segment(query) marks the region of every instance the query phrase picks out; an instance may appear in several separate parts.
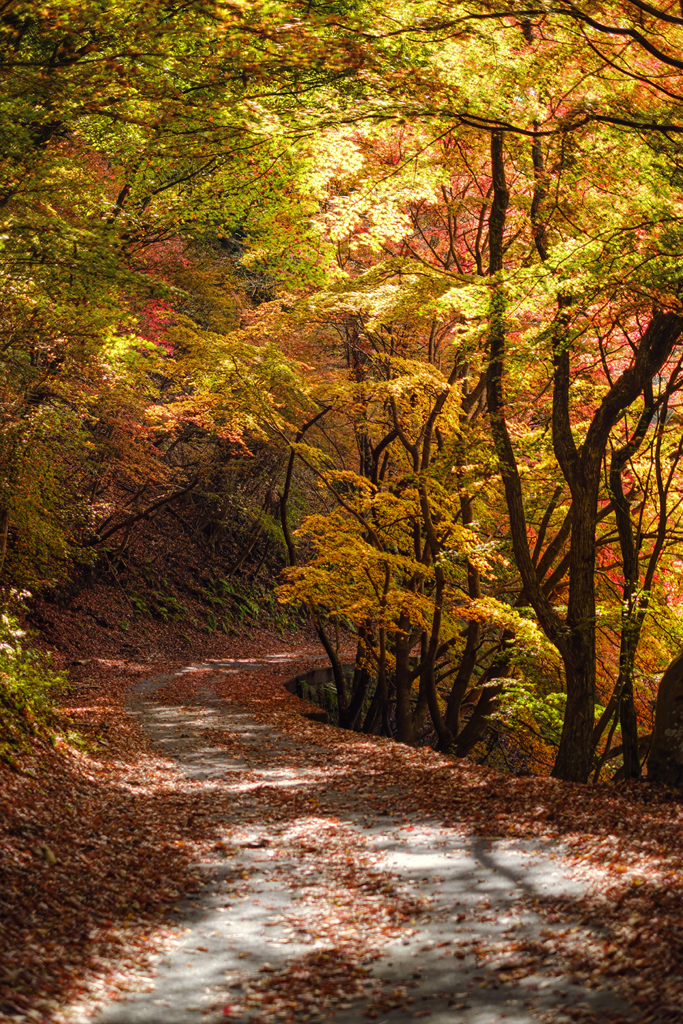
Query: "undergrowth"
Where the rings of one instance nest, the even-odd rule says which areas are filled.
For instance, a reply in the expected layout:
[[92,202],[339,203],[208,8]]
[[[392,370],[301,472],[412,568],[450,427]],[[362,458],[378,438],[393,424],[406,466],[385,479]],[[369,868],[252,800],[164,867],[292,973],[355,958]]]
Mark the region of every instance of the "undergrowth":
[[[200,583],[192,582],[172,584],[167,577],[155,578],[147,571],[142,570],[137,582],[147,584],[128,592],[128,600],[137,618],[148,617],[166,622],[170,620],[183,621],[208,633],[220,631],[230,635],[245,622],[259,622],[264,626],[284,633],[286,629],[297,629],[308,622],[306,610],[302,605],[285,605],[279,602],[272,586],[267,581],[259,582],[253,579],[227,579],[216,575]],[[193,610],[181,600],[175,590],[188,594],[202,606]],[[126,630],[131,624],[125,620],[119,624]]]
[[29,636],[14,616],[3,612],[0,616],[0,760],[14,768],[18,768],[17,757],[29,748],[30,740],[38,738],[53,742],[56,731],[60,731],[60,724],[54,709],[54,693],[66,683],[65,675],[55,670],[49,656],[31,646]]

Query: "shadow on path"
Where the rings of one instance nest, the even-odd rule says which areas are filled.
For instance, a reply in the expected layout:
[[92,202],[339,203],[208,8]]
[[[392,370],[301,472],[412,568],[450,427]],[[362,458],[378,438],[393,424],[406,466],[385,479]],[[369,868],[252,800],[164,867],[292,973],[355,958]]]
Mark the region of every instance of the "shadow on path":
[[[555,928],[564,937],[572,905],[583,898],[587,883],[574,874],[557,841],[474,836],[407,810],[400,778],[392,785],[376,780],[369,748],[366,773],[350,766],[339,751],[298,741],[216,695],[216,686],[233,674],[284,662],[285,657],[246,662],[207,662],[144,681],[133,692],[129,710],[159,750],[179,767],[178,785],[191,788],[207,849],[197,867],[202,876],[196,892],[175,906],[176,919],[187,929],[181,945],[159,961],[153,992],[137,993],[107,1007],[98,1018],[100,1024],[195,1024],[201,1021],[318,1022],[400,1024],[427,1016],[436,1024],[520,1024],[545,1018],[556,1022],[638,1020],[641,1016],[618,997],[607,980],[598,983],[588,972],[568,973],[556,959]],[[533,907],[550,899],[564,908],[563,921],[554,922]],[[575,925],[574,941],[604,941],[601,929]],[[172,687],[184,685],[182,703]]]

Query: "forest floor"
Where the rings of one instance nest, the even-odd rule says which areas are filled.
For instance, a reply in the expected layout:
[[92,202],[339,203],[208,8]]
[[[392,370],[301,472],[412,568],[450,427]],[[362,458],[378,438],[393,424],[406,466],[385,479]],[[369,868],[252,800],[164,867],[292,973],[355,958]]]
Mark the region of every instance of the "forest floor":
[[3,887],[0,893],[0,1021],[58,1023],[98,1020],[102,1024],[191,1024],[195,1021],[393,1023],[431,1016],[435,1024],[546,1021],[680,1021],[683,1002],[683,807],[674,795],[642,784],[613,790],[510,776],[382,739],[353,735],[302,717],[307,708],[282,683],[322,660],[313,645],[281,642],[263,632],[258,648],[236,639],[200,663],[130,662],[113,657],[75,659],[64,709],[90,739],[87,751],[63,746],[36,749],[20,774],[0,768],[0,799]]

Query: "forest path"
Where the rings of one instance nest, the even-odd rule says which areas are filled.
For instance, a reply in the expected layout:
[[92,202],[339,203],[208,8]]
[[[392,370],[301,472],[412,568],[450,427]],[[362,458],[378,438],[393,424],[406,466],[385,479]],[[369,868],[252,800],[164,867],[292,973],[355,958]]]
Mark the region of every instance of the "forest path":
[[[106,1007],[97,1018],[100,1024],[192,1024],[203,1022],[317,1022],[397,1024],[428,1017],[436,1024],[466,1024],[638,1020],[604,980],[564,969],[553,959],[553,919],[533,908],[550,897],[568,904],[583,897],[588,883],[576,874],[556,840],[475,835],[457,823],[445,826],[414,807],[399,774],[393,786],[376,771],[373,742],[366,742],[352,768],[338,747],[325,745],[326,726],[312,726],[319,745],[276,728],[231,695],[231,679],[243,686],[254,671],[285,665],[292,656],[276,655],[259,660],[202,663],[136,685],[128,708],[152,743],[175,767],[169,785],[192,795],[203,846],[197,861],[198,887],[175,906],[175,918],[185,930],[180,945],[157,962],[153,990],[133,993]],[[590,939],[603,940],[600,930],[575,927]],[[529,957],[530,948],[548,953]]]

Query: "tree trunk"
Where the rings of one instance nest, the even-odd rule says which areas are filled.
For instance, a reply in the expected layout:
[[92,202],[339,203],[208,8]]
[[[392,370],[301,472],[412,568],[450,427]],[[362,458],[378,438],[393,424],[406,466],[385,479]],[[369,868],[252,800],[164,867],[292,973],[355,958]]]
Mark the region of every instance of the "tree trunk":
[[[476,665],[481,635],[481,627],[475,619],[468,622],[466,643],[459,667],[448,698],[445,720],[445,724],[453,737],[457,737],[461,722],[461,706]],[[479,570],[468,560],[468,594],[472,602],[481,598],[481,584]],[[471,526],[473,519],[472,500],[469,495],[461,497],[461,518],[464,526]]]
[[589,778],[593,755],[593,737],[596,697],[596,651],[595,578],[595,532],[597,516],[597,478],[582,485],[573,479],[573,509],[570,554],[570,586],[567,619],[568,636],[563,658],[565,670],[567,694],[566,710],[558,752],[552,775],[563,780],[585,782]]
[[498,698],[504,688],[503,683],[488,683],[483,686],[479,698],[469,719],[456,740],[454,749],[457,757],[465,757],[483,737],[488,726],[488,716],[494,712],[498,704]]
[[340,722],[345,720],[348,705],[345,673],[338,652],[328,637],[322,620],[316,610],[310,608],[315,629],[329,659],[333,674],[337,697]]
[[351,683],[351,695],[349,705],[343,720],[340,714],[340,725],[355,731],[359,731],[362,717],[362,706],[369,689],[371,678],[366,662],[367,657],[366,646],[367,642],[371,637],[371,624],[360,627],[353,677]]
[[[494,278],[490,305],[487,395],[490,423],[506,496],[514,555],[523,585],[544,632],[564,659],[568,697],[564,725],[553,776],[570,781],[587,781],[592,759],[595,694],[595,534],[598,494],[605,452],[611,431],[624,410],[631,405],[665,363],[683,330],[683,319],[676,313],[655,312],[638,345],[631,363],[612,384],[596,410],[582,444],[577,448],[570,411],[571,381],[568,295],[558,295],[558,313],[552,329],[553,363],[552,433],[554,453],[572,496],[569,596],[567,620],[563,622],[542,588],[529,551],[523,492],[519,469],[506,420],[506,400],[503,382],[506,362],[506,301],[501,275],[504,263],[504,234],[509,192],[506,180],[502,131],[491,132],[491,157],[493,196],[489,218],[489,276]],[[536,229],[541,259],[545,254],[545,242]],[[542,199],[540,194],[534,213],[537,222]],[[542,172],[535,153],[534,171]]]
[[388,696],[389,692],[387,674],[386,632],[382,625],[378,631],[379,647],[379,657],[377,671],[377,683],[373,699],[363,722],[362,732],[373,735],[379,722],[388,722]]
[[633,679],[631,674],[625,681],[622,691],[620,706],[620,722],[622,734],[622,742],[624,750],[623,757],[623,774],[625,778],[636,779],[640,777],[641,772],[637,715],[635,709]]
[[[610,468],[610,485],[621,548],[624,578],[622,600],[619,675],[615,689],[619,700],[619,717],[622,731],[623,763],[622,775],[626,778],[639,778],[641,773],[638,743],[638,726],[634,700],[634,664],[647,602],[646,593],[638,600],[638,588],[640,569],[639,551],[641,543],[632,524],[630,503],[624,492],[622,474],[629,461],[638,450],[653,419],[655,404],[652,383],[647,381],[643,391],[643,409],[635,429],[626,444],[613,453]],[[661,548],[656,544],[653,554],[655,561]]]
[[570,781],[586,782],[589,775],[593,756],[592,737],[594,722],[595,690],[595,660],[587,656],[583,658],[579,655],[574,659],[564,658],[567,693],[567,701],[559,749],[552,773],[552,777]]
[[396,740],[412,746],[415,742],[427,709],[426,700],[420,692],[417,709],[413,709],[412,694],[413,683],[417,677],[411,666],[411,652],[418,637],[410,633],[411,623],[408,613],[402,612],[398,619],[394,649],[395,665],[394,679],[396,690]]

